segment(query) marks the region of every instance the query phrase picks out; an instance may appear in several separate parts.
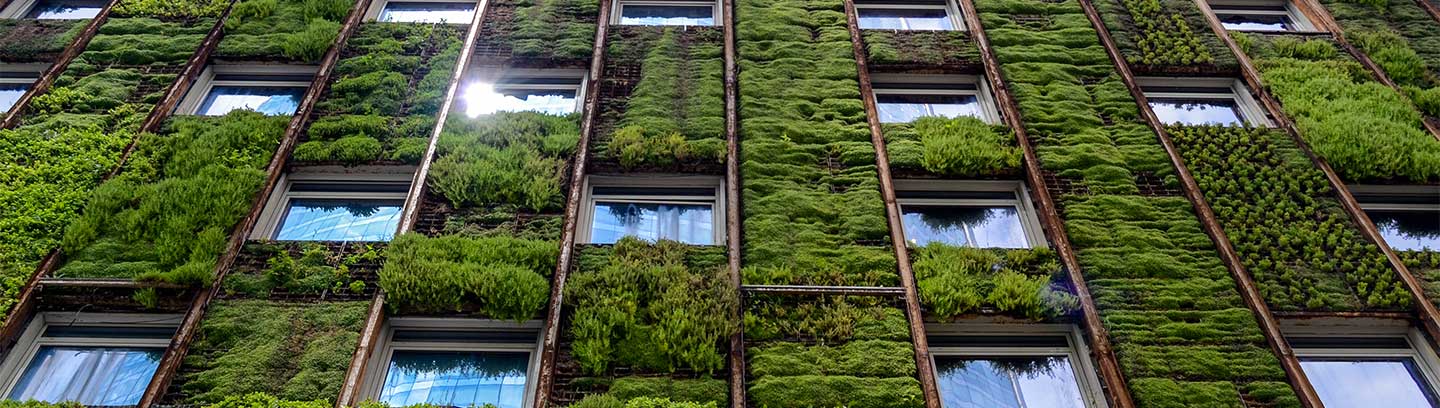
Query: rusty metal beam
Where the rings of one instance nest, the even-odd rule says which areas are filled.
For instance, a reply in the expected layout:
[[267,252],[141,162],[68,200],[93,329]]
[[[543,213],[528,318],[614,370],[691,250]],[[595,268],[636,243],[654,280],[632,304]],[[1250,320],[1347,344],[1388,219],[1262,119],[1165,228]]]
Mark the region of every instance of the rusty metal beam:
[[1069,240],[1067,231],[1055,201],[1046,185],[1035,148],[1031,143],[1016,101],[1008,88],[998,61],[989,42],[976,8],[972,0],[958,0],[961,11],[980,52],[987,80],[994,93],[1006,124],[1013,130],[1022,151],[1026,180],[1031,187],[1030,191],[1042,224],[1064,265],[1068,281],[1075,290],[1081,309],[1081,322],[1101,379],[1109,405],[1114,408],[1134,408],[1135,405],[1095,302],[1086,282],[1076,252]]
[[51,251],[38,266],[24,287],[16,303],[7,314],[4,322],[0,329],[0,355],[8,352],[18,339],[33,316],[37,305],[38,293],[42,288],[40,284],[43,278],[56,268],[60,260],[59,249]]
[[1440,7],[1426,0],[1414,0],[1421,8],[1425,10],[1427,14],[1431,16],[1435,21],[1440,22]]
[[344,378],[340,393],[336,400],[335,407],[339,408],[357,405],[365,369],[369,362],[368,356],[373,353],[374,347],[380,337],[385,315],[384,310],[385,295],[383,290],[377,290],[373,298],[353,356]]
[[1268,111],[1272,113],[1278,123],[1298,146],[1324,174],[1336,191],[1337,197],[1346,211],[1357,223],[1365,237],[1378,245],[1411,293],[1416,305],[1422,328],[1433,344],[1440,346],[1440,310],[1425,297],[1422,284],[1408,269],[1395,251],[1386,243],[1373,222],[1363,210],[1345,183],[1325,160],[1313,151],[1306,140],[1301,136],[1292,120],[1284,114],[1283,105],[1263,86],[1259,72],[1250,58],[1240,48],[1233,38],[1226,34],[1224,28],[1205,0],[1193,0],[1202,12],[1211,28],[1225,43],[1239,62],[1243,79],[1253,92],[1257,94]]
[[138,404],[138,408],[150,408],[158,404],[176,374],[191,343],[198,333],[200,322],[212,299],[219,295],[225,275],[233,265],[246,240],[252,231],[266,200],[275,189],[305,125],[333,75],[343,46],[361,22],[369,1],[359,0],[352,7],[335,40],[322,58],[311,84],[287,127],[267,168],[267,178],[263,188],[252,198],[251,211],[235,227],[231,234],[225,251],[217,261],[212,285],[208,290],[199,292],[195,297],[180,326],[161,360],[155,374]]
[[[724,80],[725,133],[727,151],[725,165],[726,213],[726,227],[727,267],[732,288],[736,291],[737,299],[741,299],[742,271],[741,267],[742,253],[742,213],[741,197],[739,113],[738,55],[737,36],[734,15],[736,11],[735,0],[723,0],[722,16],[724,35]],[[729,376],[730,408],[745,408],[747,403],[745,350],[744,345],[742,301],[737,301],[730,311],[730,316],[738,329],[728,337],[729,349],[728,355],[730,370]]]
[[55,62],[31,85],[11,107],[0,123],[0,129],[10,129],[17,126],[33,98],[48,91],[53,84],[68,67],[71,62],[81,54],[98,32],[99,28],[107,21],[113,9],[120,0],[110,0],[99,12],[71,42],[57,58]]
[[550,394],[554,384],[556,352],[565,284],[575,256],[575,248],[577,221],[590,151],[590,140],[593,135],[599,108],[599,84],[602,80],[612,0],[600,0],[597,24],[585,93],[586,99],[581,121],[580,137],[575,154],[566,201],[559,258],[553,278],[551,298],[546,313],[541,348],[541,358],[532,408],[548,408]]
[[905,290],[900,287],[845,286],[817,286],[795,285],[741,285],[742,294],[749,295],[781,295],[804,296],[860,296],[883,297],[896,297],[905,295]]
[[941,401],[929,350],[928,341],[915,278],[901,223],[901,212],[888,159],[888,154],[868,64],[868,54],[853,0],[844,0],[844,8],[856,63],[859,87],[876,156],[876,167],[885,208],[892,246],[896,258],[907,319],[912,340],[918,378],[926,408],[941,408]]

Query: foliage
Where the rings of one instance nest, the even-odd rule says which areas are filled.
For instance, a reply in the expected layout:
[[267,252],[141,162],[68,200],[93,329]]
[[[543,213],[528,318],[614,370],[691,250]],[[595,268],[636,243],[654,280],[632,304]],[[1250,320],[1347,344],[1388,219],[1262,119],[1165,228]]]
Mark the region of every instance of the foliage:
[[1106,25],[1115,37],[1117,43],[1129,63],[1147,66],[1220,65],[1234,64],[1220,40],[1211,32],[1197,7],[1188,0],[1108,0],[1098,2]]
[[906,30],[885,30],[867,29],[862,32],[870,64],[881,67],[887,66],[910,67],[938,67],[968,65],[978,65],[980,59],[979,50],[968,37],[965,31],[938,30],[934,31]]
[[113,13],[122,16],[138,16],[180,19],[191,19],[205,17],[218,17],[229,5],[230,1],[226,0],[124,0],[115,6]]
[[327,408],[334,405],[324,400],[304,401],[295,401],[282,399],[265,393],[256,392],[248,394],[228,396],[218,402],[209,405],[204,408]]
[[386,293],[389,306],[396,309],[428,313],[465,311],[473,305],[481,315],[497,319],[522,320],[532,318],[544,308],[549,298],[550,289],[547,277],[553,271],[559,254],[555,242],[529,240],[507,237],[471,238],[456,236],[428,237],[411,233],[397,236],[386,250],[387,260],[379,274],[379,285]]
[[645,377],[631,376],[615,379],[606,393],[591,395],[570,407],[575,408],[605,408],[609,407],[624,408],[656,407],[661,408],[712,408],[724,406],[728,400],[729,387],[726,381],[717,379],[675,379],[667,377]]
[[706,403],[690,402],[679,402],[664,398],[641,397],[622,402],[621,400],[607,394],[601,394],[588,396],[570,407],[575,408],[716,408],[717,404],[713,402]]
[[698,162],[722,163],[725,154],[722,51],[719,42],[719,31],[713,30],[694,32],[668,27],[660,31],[630,31],[636,35],[629,38],[612,38],[619,45],[613,45],[610,58],[620,61],[640,60],[641,76],[626,103],[624,111],[608,141],[597,146],[597,154],[617,160],[625,168],[646,167],[667,167],[677,163]]
[[[337,393],[354,351],[369,308],[368,302],[332,302],[297,305],[254,300],[216,301],[201,323],[200,334],[184,364],[195,369],[193,373],[183,374],[182,391],[191,403],[219,403],[232,396],[261,392],[290,400],[331,400]],[[246,404],[241,401],[229,400],[231,404]]]
[[353,2],[349,0],[246,0],[236,3],[225,23],[225,34],[217,48],[216,55],[223,58],[242,59],[267,58],[283,58],[297,62],[316,63],[334,42]]
[[922,302],[936,317],[947,318],[980,311],[985,308],[1030,319],[1039,320],[1063,315],[1078,308],[1078,300],[1063,287],[1065,275],[1054,252],[1047,248],[1037,249],[994,250],[952,246],[939,243],[932,243],[924,247],[912,249],[915,259],[913,265]]
[[504,43],[509,43],[515,56],[536,59],[585,60],[591,56],[596,30],[596,20],[600,2],[595,0],[515,0],[515,15],[507,22],[511,29],[495,40]]
[[50,60],[64,50],[86,25],[87,21],[81,20],[46,20],[24,19],[6,19],[0,22],[0,61],[11,62],[38,62]]
[[1396,251],[1398,255],[1406,266],[1416,277],[1420,279],[1423,292],[1431,302],[1440,305],[1440,251]]
[[[837,345],[811,345],[787,342],[773,342],[749,348],[747,368],[751,377],[749,395],[758,406],[777,407],[857,406],[870,407],[913,407],[924,406],[916,376],[917,369],[905,319],[896,308],[877,308],[889,322],[869,321],[863,330],[857,323],[855,333],[839,337],[850,341]],[[877,325],[898,325],[900,329],[878,329]],[[747,331],[752,316],[747,315]]]
[[841,341],[847,339],[907,340],[911,337],[907,320],[902,311],[871,298],[849,298],[834,296],[819,297],[812,301],[795,303],[781,302],[777,299],[757,298],[753,296],[744,316],[745,339],[753,341],[773,340],[787,338],[817,339],[823,341]]
[[466,205],[482,206],[498,204],[514,204],[536,211],[556,209],[562,205],[562,182],[566,156],[575,150],[579,137],[578,115],[557,116],[534,112],[499,112],[477,118],[466,118],[455,115],[447,122],[438,142],[437,157],[432,165],[429,186],[458,207]]
[[82,408],[85,406],[76,402],[49,402],[34,400],[21,401],[10,399],[0,400],[0,408]]
[[369,244],[354,253],[331,253],[324,244],[311,242],[299,245],[299,259],[292,256],[287,244],[249,244],[258,246],[258,252],[269,256],[266,269],[257,274],[231,272],[227,274],[223,285],[225,292],[230,295],[242,294],[252,297],[267,297],[274,289],[281,289],[290,294],[361,293],[367,286],[363,280],[353,278],[349,269],[361,262],[378,262],[382,257],[382,251]]
[[887,124],[884,130],[890,161],[894,168],[920,168],[938,175],[954,177],[975,177],[1015,171],[1019,168],[1022,154],[1012,134],[1002,126],[993,126],[973,117],[948,118],[942,117],[923,117],[909,124]]
[[197,285],[208,284],[229,236],[230,229],[250,212],[250,207],[263,184],[266,168],[288,121],[284,118],[268,117],[252,111],[236,111],[222,117],[184,117],[173,120],[161,134],[143,134],[122,173],[97,187],[82,216],[66,229],[62,247],[70,259],[54,272],[54,276],[78,278],[128,278]]
[[1430,88],[1437,85],[1436,69],[1440,69],[1440,43],[1434,40],[1440,37],[1440,26],[1436,25],[1432,17],[1416,2],[1400,0],[1321,0],[1323,4],[1345,32],[1348,39],[1384,68],[1387,74],[1399,84]]

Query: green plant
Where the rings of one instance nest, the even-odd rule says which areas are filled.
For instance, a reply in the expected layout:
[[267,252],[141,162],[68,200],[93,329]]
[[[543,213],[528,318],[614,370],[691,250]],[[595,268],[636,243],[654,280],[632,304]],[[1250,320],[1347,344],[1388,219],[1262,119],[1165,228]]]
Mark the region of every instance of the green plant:
[[924,247],[913,249],[915,260],[913,265],[922,302],[929,308],[931,313],[942,318],[977,312],[984,308],[992,308],[997,311],[1037,320],[1063,315],[1078,308],[1078,301],[1063,288],[1064,274],[1054,253],[1048,249],[1018,250],[991,250],[951,246],[938,243],[933,243]]
[[20,401],[11,399],[0,400],[0,408],[82,408],[85,406],[76,402],[48,402],[33,400]]
[[299,246],[299,258],[291,256],[289,245],[279,244],[247,244],[246,252],[255,251],[257,256],[269,256],[266,269],[257,274],[232,272],[228,273],[223,284],[226,293],[230,295],[243,294],[247,296],[263,298],[278,288],[292,294],[351,293],[362,293],[366,287],[366,282],[352,277],[350,268],[360,262],[375,262],[382,258],[382,251],[369,244],[348,255],[341,253],[332,253],[325,245],[317,243],[304,243]]
[[817,339],[823,341],[842,341],[849,339],[905,340],[910,338],[909,326],[905,317],[900,310],[882,303],[873,298],[850,298],[834,296],[828,296],[805,302],[783,302],[777,299],[751,297],[752,301],[745,312],[743,325],[746,339],[756,341],[796,338]]
[[[1107,26],[1121,38],[1118,42],[1126,52],[1126,60],[1132,64],[1149,65],[1186,65],[1213,64],[1217,61],[1213,54],[1224,54],[1216,45],[1217,40],[1209,31],[1195,6],[1188,1],[1178,0],[1113,0],[1102,2],[1108,11],[1116,12],[1106,20]],[[1129,18],[1124,20],[1116,17],[1122,13]],[[1201,35],[1192,26],[1200,28]]]
[[939,67],[959,65],[976,65],[980,63],[979,51],[964,31],[950,31],[862,30],[870,63],[877,66],[922,67]]
[[44,61],[61,52],[83,30],[84,22],[71,20],[51,20],[7,19],[0,22],[0,61],[11,62],[39,62]]
[[626,108],[608,142],[597,146],[597,150],[628,168],[645,166],[664,167],[687,162],[720,162],[725,154],[721,51],[717,31],[691,32],[667,28],[660,31],[635,31],[636,36],[614,38],[614,59],[625,62],[640,60],[641,76],[626,104]]
[[386,291],[388,303],[392,308],[428,313],[465,310],[470,306],[477,308],[479,313],[497,319],[522,320],[532,318],[544,307],[549,298],[550,289],[547,277],[554,269],[559,253],[555,242],[527,240],[508,237],[474,238],[451,236],[431,238],[416,234],[402,234],[393,240],[387,250],[387,260],[379,274],[379,286]]
[[565,156],[574,150],[579,137],[578,117],[574,115],[564,117],[532,112],[501,112],[473,119],[454,116],[448,121],[438,142],[437,158],[432,165],[429,185],[456,206],[475,205],[514,204],[537,211],[559,208],[561,204],[561,184]]
[[589,57],[593,48],[596,28],[595,19],[599,9],[599,0],[517,0],[514,17],[509,22],[512,30],[496,40],[509,42],[516,56],[538,59],[562,59],[581,60]]
[[205,408],[325,408],[334,405],[324,400],[304,401],[294,401],[282,399],[266,393],[255,392],[242,395],[229,396],[218,402],[210,404]]
[[318,61],[334,42],[340,30],[340,23],[347,15],[352,2],[348,0],[246,0],[236,3],[225,23],[226,32],[215,53],[226,58],[282,58],[302,62],[313,63]]
[[892,166],[899,168],[921,168],[933,174],[955,177],[969,177],[990,175],[1018,170],[1021,159],[1021,151],[1015,144],[1014,136],[1001,127],[989,125],[978,119],[970,117],[951,118],[937,117],[923,117],[910,124],[892,124],[885,127],[887,146]]
[[226,0],[127,0],[116,5],[113,13],[124,16],[137,16],[158,17],[180,19],[207,17],[217,17],[228,7],[230,2]]

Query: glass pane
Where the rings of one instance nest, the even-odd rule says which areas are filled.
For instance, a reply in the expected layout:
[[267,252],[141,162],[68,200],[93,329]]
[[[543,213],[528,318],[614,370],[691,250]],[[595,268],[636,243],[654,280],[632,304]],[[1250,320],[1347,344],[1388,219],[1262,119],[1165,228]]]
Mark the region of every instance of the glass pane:
[[1019,214],[1015,206],[921,206],[907,205],[902,207],[902,224],[906,240],[914,245],[921,246],[934,242],[960,246],[987,248],[1027,248],[1028,246]]
[[565,115],[575,111],[577,102],[577,89],[526,89],[499,87],[489,84],[475,84],[466,88],[463,97],[466,107],[466,114],[471,117],[498,112],[508,112],[531,111],[557,115]]
[[1305,359],[1301,361],[1302,368],[1327,408],[1430,408],[1440,406],[1432,390],[1427,386],[1414,361],[1408,358],[1353,360],[1342,361],[1318,359]]
[[332,241],[390,241],[398,226],[399,214],[403,203],[399,201],[361,200],[297,199],[291,200],[289,208],[274,239],[281,240]]
[[1221,20],[1223,27],[1228,30],[1273,31],[1290,31],[1295,29],[1287,16],[1275,14],[1268,15],[1264,14],[1231,14],[1217,13],[1217,17]]
[[233,110],[246,109],[256,111],[266,115],[292,115],[298,107],[299,101],[307,89],[302,87],[260,87],[238,86],[214,86],[196,113],[200,115],[216,116],[223,115]]
[[860,28],[865,29],[927,30],[954,30],[955,28],[946,10],[933,8],[929,9],[895,9],[873,8],[857,8]]
[[101,0],[41,0],[31,9],[25,18],[46,19],[90,19],[96,16],[106,3]]
[[708,204],[665,204],[610,202],[597,202],[594,213],[594,220],[591,227],[591,243],[614,243],[623,237],[630,236],[652,241],[663,238],[698,245],[713,245],[713,221],[712,206]]
[[1396,211],[1366,210],[1367,214],[1376,225],[1387,243],[1396,250],[1440,250],[1440,211]]
[[0,84],[0,111],[8,111],[28,89],[30,85],[24,84]]
[[385,22],[445,23],[456,24],[469,24],[473,19],[475,7],[475,3],[403,2],[387,2],[384,8],[378,17],[378,21]]
[[1073,371],[1066,357],[1026,357],[1008,358],[936,357],[937,376],[943,408],[1085,408]]
[[1150,98],[1149,104],[1162,123],[1177,123],[1191,125],[1215,124],[1228,125],[1238,125],[1243,123],[1237,104],[1231,99],[1192,99],[1170,98]]
[[528,353],[476,352],[439,352],[395,351],[391,360],[379,401],[397,407],[423,403],[441,406],[466,407],[492,404],[500,408],[522,408],[528,363]]
[[624,25],[705,26],[715,25],[713,16],[714,8],[710,6],[682,6],[660,5],[623,5],[622,9],[620,23]]
[[163,349],[48,346],[43,346],[37,352],[8,398],[14,400],[33,399],[50,402],[75,401],[85,405],[132,405],[138,403],[158,366]]
[[877,98],[877,106],[883,123],[906,123],[925,116],[939,116],[953,118],[967,116],[979,118],[982,116],[978,99],[975,95],[909,95],[879,94]]

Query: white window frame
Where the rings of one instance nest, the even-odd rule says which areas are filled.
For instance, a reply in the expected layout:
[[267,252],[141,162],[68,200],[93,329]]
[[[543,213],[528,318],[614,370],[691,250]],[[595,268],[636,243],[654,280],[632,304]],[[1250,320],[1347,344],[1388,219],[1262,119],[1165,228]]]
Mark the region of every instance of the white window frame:
[[[938,9],[946,11],[946,16],[951,22],[954,29],[950,30],[926,30],[892,29],[898,31],[964,31],[968,32],[968,28],[965,23],[960,10],[954,1],[950,0],[944,0],[944,4],[916,4],[872,3],[861,1],[855,1],[855,7],[857,10],[857,19],[859,9],[865,9],[880,10],[884,9],[895,10],[933,10]],[[867,30],[884,30],[880,29],[867,28]]]
[[[573,113],[583,113],[589,80],[587,70],[579,69],[506,69],[504,70],[481,70],[461,83],[462,103],[469,104],[462,99],[465,87],[471,84],[488,83],[494,88],[534,90],[574,90],[576,95]],[[528,79],[551,79],[568,81],[562,84],[520,83]],[[468,105],[462,105],[463,109],[468,111]]]
[[[878,98],[882,95],[944,95],[975,96],[979,107],[980,115],[979,119],[988,124],[1000,124],[1001,117],[992,92],[988,83],[983,76],[973,75],[950,75],[942,74],[934,75],[912,74],[875,74],[873,80],[874,84],[872,89],[877,102],[877,110],[874,114],[878,116]],[[918,87],[914,85],[975,84],[975,90],[963,89],[945,89]]]
[[[895,181],[896,191],[956,191],[979,192],[1012,192],[1016,199],[918,198],[898,198],[897,201],[902,211],[906,205],[961,207],[982,206],[1016,206],[1028,248],[1039,248],[1048,247],[1048,242],[1026,185],[1020,181],[962,180],[934,180],[903,179]],[[904,229],[902,224],[901,231],[903,237]],[[910,245],[907,237],[906,244]]]
[[[412,3],[475,3],[475,14],[480,13],[478,1],[450,0],[370,0],[370,4],[364,17],[364,21],[369,22],[376,22],[387,4],[391,2]],[[456,22],[452,22],[446,21],[446,24],[457,25],[469,25],[473,21],[472,17],[472,21]]]
[[[378,399],[383,391],[390,363],[395,351],[522,352],[530,353],[523,401],[523,407],[530,407],[536,390],[535,381],[539,370],[543,328],[543,321],[529,320],[521,322],[486,319],[424,317],[396,317],[386,321],[364,372],[369,375],[362,375],[362,396],[369,399]],[[482,332],[499,330],[514,331],[534,331],[536,337],[534,343],[462,342],[397,342],[392,340],[396,330],[418,331]]]
[[[1230,15],[1283,16],[1289,18],[1295,29],[1279,32],[1321,32],[1290,0],[1209,0],[1208,2],[1213,12],[1217,17],[1222,14]],[[1283,6],[1284,10],[1259,10],[1236,8],[1230,8],[1235,6],[1246,7],[1270,7]],[[1262,30],[1232,30],[1246,32],[1270,32]]]
[[[33,88],[35,83],[39,77],[49,66],[48,64],[0,64],[0,84],[7,85],[27,85],[26,92]],[[6,112],[14,106],[0,110],[0,112]]]
[[[584,206],[579,213],[577,230],[579,243],[592,243],[592,232],[596,201],[610,201],[661,204],[695,204],[699,202],[710,202],[712,206],[712,245],[723,245],[725,238],[725,222],[726,216],[724,182],[721,177],[671,174],[650,174],[642,177],[630,176],[607,176],[595,175],[587,176],[583,188],[584,196],[582,200]],[[646,195],[605,195],[597,196],[594,192],[595,187],[664,188],[714,188],[714,196],[674,196],[662,194]]]
[[[198,110],[215,86],[286,87],[309,88],[313,82],[313,76],[317,71],[318,67],[309,65],[233,65],[215,64],[207,67],[198,77],[176,108],[176,113],[184,115],[199,115]],[[253,75],[264,76],[268,75],[283,76],[308,75],[312,77],[311,81],[298,81],[285,79],[269,80],[258,79],[254,80],[216,80],[217,75]]]
[[0,19],[25,19],[25,16],[29,14],[37,4],[39,4],[40,0],[15,0],[0,10]]
[[1411,358],[1432,392],[1440,392],[1440,359],[1423,334],[1406,320],[1371,318],[1322,318],[1318,319],[1280,319],[1280,328],[1286,338],[1403,338],[1409,345],[1409,349],[1383,348],[1315,348],[1291,347],[1297,357],[1340,358]]
[[4,378],[2,397],[10,395],[14,390],[23,374],[41,347],[50,346],[151,348],[168,348],[173,337],[159,338],[83,338],[77,337],[55,338],[43,337],[44,333],[49,326],[111,327],[120,328],[179,328],[183,315],[168,314],[77,313],[73,312],[44,312],[36,315],[26,327],[14,346],[0,365],[0,378]]
[[291,191],[294,184],[301,183],[331,183],[339,185],[392,184],[404,184],[411,185],[415,176],[415,166],[366,166],[347,168],[336,166],[311,166],[303,169],[283,174],[275,189],[268,198],[249,238],[253,240],[273,240],[281,227],[280,223],[288,213],[291,202],[295,199],[356,199],[402,201],[407,200],[408,192],[299,192]]
[[1030,357],[1063,356],[1069,359],[1077,385],[1087,408],[1107,408],[1103,390],[1095,365],[1089,358],[1091,354],[1078,327],[1071,324],[1041,324],[1016,321],[1004,318],[980,318],[970,322],[927,324],[926,333],[930,336],[959,336],[970,337],[1003,336],[1007,337],[1028,336],[1064,337],[1069,347],[1025,347],[1021,346],[1005,347],[968,347],[934,346],[930,348],[931,372],[938,376],[936,356],[1011,357]]
[[694,0],[619,0],[612,2],[610,25],[621,25],[622,17],[623,7],[627,5],[650,6],[672,6],[681,7],[708,6],[712,7],[712,13],[714,24],[707,26],[719,27],[724,25],[724,11],[720,1]]
[[[1262,127],[1274,127],[1273,123],[1269,121],[1265,111],[1261,106],[1251,95],[1247,86],[1238,79],[1228,78],[1161,77],[1141,77],[1136,79],[1137,84],[1141,87],[1146,98],[1175,98],[1223,100],[1228,99],[1234,102],[1240,112],[1242,122],[1248,125]],[[1186,87],[1229,88],[1229,93],[1173,92],[1143,90],[1148,87]],[[1144,109],[1152,109],[1147,103]]]

